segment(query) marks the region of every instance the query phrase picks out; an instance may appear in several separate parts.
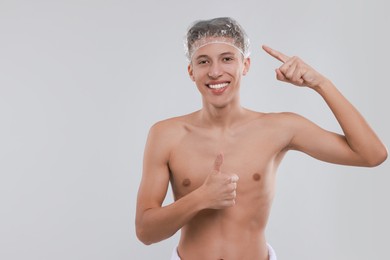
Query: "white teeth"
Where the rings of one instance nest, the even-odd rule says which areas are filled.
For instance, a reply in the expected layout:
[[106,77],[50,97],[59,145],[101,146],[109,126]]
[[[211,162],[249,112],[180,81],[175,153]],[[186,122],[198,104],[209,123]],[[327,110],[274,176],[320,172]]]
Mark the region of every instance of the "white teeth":
[[213,89],[220,89],[225,87],[230,83],[220,83],[222,84],[217,84],[213,85],[209,84],[208,86]]

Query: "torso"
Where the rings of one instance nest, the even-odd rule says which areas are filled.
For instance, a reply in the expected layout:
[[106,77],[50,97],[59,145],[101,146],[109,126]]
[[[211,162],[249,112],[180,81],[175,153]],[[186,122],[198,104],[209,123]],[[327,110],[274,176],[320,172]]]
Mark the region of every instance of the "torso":
[[221,151],[224,155],[224,162],[222,166],[222,172],[238,174],[236,205],[232,207],[221,210],[210,209],[199,212],[181,231],[181,237],[178,251],[183,260],[199,259],[210,260],[222,259],[226,260],[243,259],[268,259],[264,232],[274,195],[276,170],[287,149],[291,137],[282,122],[282,114],[265,114],[254,112],[248,110],[242,121],[234,128],[222,131],[204,127],[195,120],[196,113],[172,119],[177,135],[170,154],[169,165],[172,189],[176,201],[201,186],[208,174],[212,171],[215,158]]

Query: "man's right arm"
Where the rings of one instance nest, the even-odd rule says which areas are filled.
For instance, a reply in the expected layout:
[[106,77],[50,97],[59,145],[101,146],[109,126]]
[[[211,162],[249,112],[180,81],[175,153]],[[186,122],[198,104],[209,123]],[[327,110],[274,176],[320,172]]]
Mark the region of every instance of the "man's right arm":
[[151,244],[167,238],[173,235],[195,215],[199,210],[199,197],[194,192],[167,206],[161,207],[166,195],[169,182],[169,172],[168,163],[172,140],[174,134],[165,123],[158,123],[152,127],[149,133],[144,153],[143,172],[142,178],[138,193],[136,216],[136,231],[138,239],[146,244]]
[[178,138],[178,134],[166,121],[155,125],[151,128],[146,145],[144,157],[143,174],[138,193],[136,216],[136,227],[137,237],[145,244],[150,244],[155,243],[170,237],[191,220],[200,210],[208,208],[220,209],[233,206],[234,204],[236,185],[237,180],[235,175],[221,174],[220,168],[223,161],[222,155],[218,156],[215,163],[214,169],[207,178],[202,186],[171,204],[166,206],[162,207],[168,188],[170,175],[168,165],[169,159],[169,155],[175,140]]

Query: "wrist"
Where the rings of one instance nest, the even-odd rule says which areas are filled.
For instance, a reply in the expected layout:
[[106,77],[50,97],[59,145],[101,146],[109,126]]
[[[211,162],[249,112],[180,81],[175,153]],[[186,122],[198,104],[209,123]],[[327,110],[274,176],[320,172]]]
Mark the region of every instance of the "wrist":
[[200,187],[193,191],[191,195],[193,196],[194,202],[194,206],[197,211],[199,211],[208,208],[207,201],[207,200],[205,197],[205,193],[202,185]]
[[319,83],[314,86],[311,87],[312,89],[320,94],[321,94],[328,89],[329,89],[335,86],[333,84],[329,79],[326,78],[323,78]]

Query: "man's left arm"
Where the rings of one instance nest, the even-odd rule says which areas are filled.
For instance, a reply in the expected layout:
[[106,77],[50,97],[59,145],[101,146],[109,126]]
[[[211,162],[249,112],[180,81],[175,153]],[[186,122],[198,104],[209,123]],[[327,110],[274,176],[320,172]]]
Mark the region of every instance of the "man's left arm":
[[281,67],[276,70],[276,79],[299,86],[305,86],[311,88],[321,95],[333,113],[343,130],[344,136],[340,135],[324,130],[307,120],[297,116],[293,121],[294,134],[291,143],[291,149],[300,150],[307,153],[316,158],[335,163],[370,167],[380,165],[387,157],[387,149],[360,113],[341,93],[332,82],[305,63],[299,57],[289,57],[277,51],[263,45],[263,49],[269,54],[283,63]]

